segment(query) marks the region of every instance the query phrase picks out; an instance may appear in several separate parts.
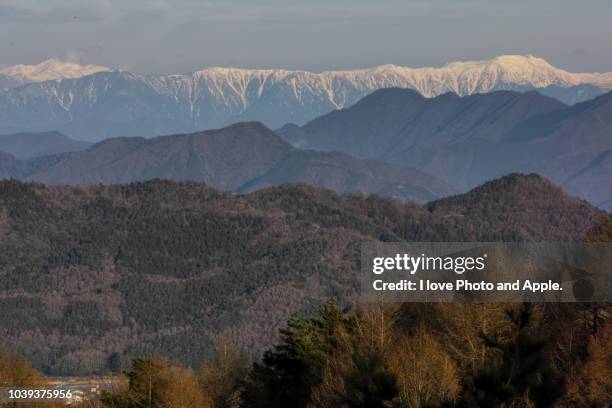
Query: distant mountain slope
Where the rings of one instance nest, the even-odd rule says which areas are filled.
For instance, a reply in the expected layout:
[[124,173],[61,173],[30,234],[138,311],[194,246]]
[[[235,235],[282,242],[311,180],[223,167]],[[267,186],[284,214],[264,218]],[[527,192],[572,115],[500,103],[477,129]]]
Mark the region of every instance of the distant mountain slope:
[[11,88],[17,87],[18,86],[22,84],[22,82],[18,79],[8,75],[0,74],[0,91],[5,91]]
[[563,184],[564,188],[574,192],[580,196],[585,197],[602,208],[607,209],[612,209],[612,150],[607,150],[597,156],[586,166],[568,178]]
[[610,160],[610,152],[612,148],[612,91],[589,101],[569,107],[560,111],[538,116],[526,121],[511,132],[507,137],[508,150],[514,149],[514,154],[507,157],[506,167],[522,168],[526,171],[535,171],[546,176],[573,193],[581,196],[598,205],[604,206],[612,197],[612,174]]
[[593,99],[607,92],[608,89],[598,87],[591,84],[582,84],[568,87],[564,87],[556,85],[551,85],[544,88],[538,88],[537,91],[543,95],[551,97],[563,102],[568,105],[572,105]]
[[290,315],[334,296],[342,303],[356,296],[360,243],[368,241],[578,241],[602,213],[583,201],[571,198],[540,177],[515,175],[489,183],[467,194],[421,206],[375,196],[351,195],[341,197],[330,191],[299,185],[285,185],[242,195],[220,192],[198,183],[153,181],[116,186],[61,187],[11,181],[0,181],[0,311],[2,318],[1,343],[25,353],[35,365],[54,375],[100,374],[117,365],[128,366],[130,356],[158,352],[184,363],[197,361],[211,350],[215,337],[228,334],[237,344],[255,354],[275,342],[278,331]]
[[340,151],[360,157],[413,166],[435,175],[464,190],[504,173],[492,173],[484,163],[489,163],[491,154],[496,154],[495,145],[516,126],[526,119],[544,113],[558,111],[566,106],[557,101],[534,92],[522,93],[503,91],[460,97],[454,94],[446,94],[430,99],[425,98],[414,91],[389,87],[372,93],[348,109],[335,111],[314,120],[301,128],[287,125],[278,131],[279,135],[296,146],[324,151]]
[[13,177],[20,172],[17,168],[19,161],[18,159],[11,155],[0,151],[0,178],[4,179]]
[[426,99],[409,90],[397,89],[384,89],[373,93],[350,108],[332,112],[314,120],[302,127],[288,125],[277,131],[284,139],[297,146],[324,151],[340,151],[360,157],[379,160],[400,165],[410,165],[446,181],[463,191],[483,182],[515,171],[540,173],[572,192],[601,206],[612,197],[612,186],[604,159],[597,159],[612,148],[612,92],[600,96],[592,100],[567,107],[550,98],[531,92],[521,94],[507,91],[461,97],[452,94]]
[[59,160],[62,156],[47,156],[26,160],[19,159],[12,155],[11,154],[0,151],[0,179],[7,179],[11,178],[16,179],[24,179],[42,169],[46,168]]
[[413,68],[385,65],[369,69],[315,73],[303,71],[209,68],[189,74],[173,75],[142,75],[125,72],[101,72],[77,78],[31,84],[0,93],[0,132],[58,130],[72,137],[94,141],[113,136],[150,136],[215,128],[242,121],[260,121],[274,129],[289,123],[303,124],[335,109],[347,108],[371,92],[383,88],[397,87],[415,90],[428,98],[452,92],[462,96],[499,90],[514,90],[523,91],[540,89],[569,103],[582,101],[612,88],[612,74],[574,74],[554,67],[543,60],[532,56],[501,56],[486,61],[456,62],[437,68]]
[[[397,88],[388,88],[374,92],[347,109],[335,111],[314,120],[299,129],[294,126],[288,126],[280,129],[278,134],[296,146],[326,151],[342,151],[361,157],[392,161],[415,161],[416,166],[424,159],[416,156],[425,154],[424,150],[431,150],[439,147],[474,139],[494,142],[526,118],[566,107],[562,103],[534,92],[522,93],[504,91],[461,97],[450,93],[429,99],[423,97],[415,91]],[[415,153],[415,148],[422,150]]]
[[220,130],[183,135],[159,137],[154,139],[134,138],[124,138],[108,139],[93,146],[86,151],[65,156],[51,167],[31,176],[34,180],[57,184],[120,183],[157,178],[176,180],[205,181],[215,187],[227,190],[233,190],[249,180],[266,172],[293,149],[269,129],[257,123],[242,123]]
[[365,192],[382,196],[408,198],[417,202],[429,201],[438,197],[444,197],[456,193],[455,189],[448,184],[431,176],[409,167],[400,167],[382,162],[371,160],[361,160],[342,153],[324,153],[312,151],[303,151],[297,150],[276,165],[265,174],[250,181],[239,188],[238,192],[248,192],[289,182],[294,183],[304,183],[314,186],[328,188],[338,193],[359,192]]
[[0,135],[0,150],[13,155],[18,158],[30,158],[56,154],[73,151],[78,151],[86,149],[92,143],[73,140],[58,132],[42,132],[40,133],[21,133],[5,135]]
[[12,157],[6,159],[2,176],[38,181],[51,184],[112,184],[155,179],[203,181],[216,188],[225,190],[248,191],[289,182],[302,182],[317,186],[330,188],[338,192],[358,192],[375,193],[423,202],[452,194],[457,191],[448,184],[412,168],[353,158],[345,154],[333,154],[295,149],[259,122],[237,124],[218,130],[148,139],[134,137],[109,139],[94,145],[83,151],[19,161]]

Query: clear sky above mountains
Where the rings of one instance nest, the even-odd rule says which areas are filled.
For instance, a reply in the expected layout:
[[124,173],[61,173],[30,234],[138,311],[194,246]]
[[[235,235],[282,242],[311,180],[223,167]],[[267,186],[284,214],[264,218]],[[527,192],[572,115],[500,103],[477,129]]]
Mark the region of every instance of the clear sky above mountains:
[[51,57],[64,57],[78,62],[106,65],[145,73],[186,72],[208,66],[273,67],[315,70],[355,68],[389,63],[413,66],[441,65],[448,61],[483,59],[502,54],[534,54],[546,59],[555,65],[571,71],[612,71],[612,54],[609,47],[612,31],[609,19],[612,14],[612,0],[590,0],[582,2],[567,0],[515,0],[511,2],[492,0],[238,0],[1,0],[0,8],[0,66],[22,63],[36,63]]

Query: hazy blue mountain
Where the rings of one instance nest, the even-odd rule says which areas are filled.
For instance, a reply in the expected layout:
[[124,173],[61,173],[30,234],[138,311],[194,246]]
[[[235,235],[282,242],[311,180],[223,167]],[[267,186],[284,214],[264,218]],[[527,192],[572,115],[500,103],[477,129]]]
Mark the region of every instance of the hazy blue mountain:
[[[96,141],[115,136],[152,136],[217,128],[241,121],[260,121],[274,129],[289,123],[303,124],[330,111],[349,107],[371,92],[384,88],[397,87],[414,90],[429,98],[451,92],[462,96],[502,90],[526,91],[536,89],[572,104],[595,95],[602,89],[612,89],[612,74],[575,74],[554,67],[542,59],[531,56],[501,56],[486,61],[456,62],[437,68],[413,68],[385,65],[367,69],[347,71],[330,71],[319,73],[273,69],[265,70],[222,68],[209,68],[188,74],[172,75],[143,75],[119,71],[109,72],[100,66],[91,69],[104,71],[80,77],[86,67],[77,67],[73,77],[43,82],[36,82],[0,92],[0,133],[56,130],[80,140]],[[55,76],[63,74],[60,69],[52,72]]]
[[224,129],[182,135],[166,136],[149,139],[138,137],[128,137],[107,139],[92,146],[85,151],[65,155],[52,165],[30,176],[31,179],[52,184],[92,184],[99,183],[114,184],[158,178],[162,179],[204,181],[212,186],[226,190],[233,190],[253,178],[265,173],[294,149],[268,129],[258,123],[240,123]]
[[544,88],[534,89],[543,95],[551,97],[561,101],[568,105],[572,105],[590,100],[609,91],[609,90],[589,84],[582,84],[568,87],[564,87],[556,85],[550,85]]
[[250,181],[239,188],[238,192],[249,192],[290,182],[295,183],[303,183],[332,190],[339,193],[358,192],[365,192],[378,195],[405,198],[418,202],[430,201],[436,197],[444,197],[456,193],[455,189],[448,184],[436,178],[410,167],[398,166],[374,160],[357,159],[346,154],[333,152],[327,153],[305,150],[297,150],[278,163],[267,173]]
[[7,178],[16,177],[20,171],[18,167],[20,161],[13,156],[7,153],[0,151],[0,178]]
[[612,149],[599,154],[585,166],[574,174],[567,178],[563,184],[564,188],[569,190],[580,196],[585,197],[602,208],[609,210],[612,209]]
[[90,146],[92,143],[74,140],[56,131],[51,132],[29,133],[19,133],[4,135],[0,135],[0,151],[8,153],[18,158],[30,158],[49,155],[53,155],[66,152],[83,150]]
[[292,182],[299,182],[328,188],[341,193],[350,192],[374,193],[422,202],[450,195],[457,191],[448,184],[412,168],[368,160],[357,159],[345,154],[298,150],[294,148],[269,129],[257,122],[236,124],[222,129],[196,133],[151,138],[133,137],[111,138],[98,143],[83,151],[41,157],[29,160],[18,160],[9,154],[0,158],[0,177],[39,181],[49,184],[112,184],[155,179],[202,181],[216,188],[245,192]]
[[5,90],[16,87],[22,84],[22,82],[17,78],[11,76],[5,75],[0,73],[0,90]]
[[[555,111],[566,107],[560,102],[533,92],[521,93],[504,91],[461,97],[451,93],[428,99],[414,91],[396,88],[390,88],[374,92],[348,109],[335,111],[314,120],[302,127],[286,126],[277,131],[284,139],[298,147],[326,151],[340,151],[359,157],[427,169],[463,190],[477,184],[471,170],[475,165],[476,157],[480,156],[479,151],[494,145],[518,124],[528,118],[542,113]],[[478,160],[488,160],[484,156]]]
[[528,171],[535,171],[549,178],[572,193],[580,196],[599,206],[605,207],[612,197],[612,167],[610,150],[612,150],[612,91],[589,101],[578,104],[559,111],[538,116],[525,121],[506,136],[503,149],[510,153],[506,157],[505,168],[522,168]]
[[424,98],[412,91],[399,89],[386,89],[375,92],[348,109],[335,111],[314,120],[302,127],[288,125],[277,131],[283,138],[296,146],[324,151],[341,151],[358,157],[379,160],[395,164],[412,166],[448,182],[461,190],[465,190],[493,178],[517,171],[538,173],[597,205],[606,205],[612,194],[612,186],[608,152],[612,147],[612,93],[607,93],[596,98],[570,107],[537,93],[496,92],[464,97],[448,94],[429,99]]

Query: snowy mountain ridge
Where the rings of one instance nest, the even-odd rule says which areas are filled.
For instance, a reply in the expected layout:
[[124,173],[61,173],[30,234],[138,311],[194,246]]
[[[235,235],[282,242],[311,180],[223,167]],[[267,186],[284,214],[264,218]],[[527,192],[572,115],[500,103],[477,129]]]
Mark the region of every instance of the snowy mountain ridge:
[[[390,65],[358,70],[314,72],[277,69],[246,69],[213,67],[187,74],[159,75],[145,75],[94,67],[103,70],[90,75],[28,84],[0,92],[0,132],[59,130],[70,136],[90,141],[111,136],[140,135],[150,136],[215,128],[241,121],[260,121],[272,128],[278,128],[287,123],[303,124],[333,110],[346,108],[377,89],[395,87],[414,89],[428,98],[451,92],[462,96],[499,90],[525,91],[535,89],[570,104],[592,98],[612,88],[612,73],[573,73],[554,67],[541,58],[528,56],[502,56],[482,61],[454,62],[438,68],[412,68]],[[44,71],[75,75],[83,70],[62,69],[57,61]]]
[[77,78],[101,72],[110,71],[110,68],[94,65],[88,65],[84,66],[66,61],[63,61],[57,58],[47,60],[35,65],[29,65],[21,64],[10,66],[0,70],[0,74],[14,78],[23,84],[28,83],[71,78]]
[[253,98],[261,98],[269,88],[279,87],[291,93],[290,97],[298,101],[316,97],[325,98],[334,109],[343,109],[369,93],[380,88],[395,87],[414,89],[426,97],[434,97],[451,91],[461,96],[498,90],[535,89],[556,86],[563,88],[587,84],[596,86],[605,90],[612,89],[612,73],[573,73],[554,67],[543,59],[532,56],[506,55],[483,61],[453,62],[438,68],[411,68],[388,64],[367,69],[315,72],[277,69],[248,69],[213,67],[187,74],[160,76],[141,76],[142,80],[160,92],[175,94],[186,87],[190,87],[189,95],[197,96],[203,85],[213,95],[229,101],[239,101],[243,109],[247,109]]
[[366,69],[327,71],[317,73],[306,71],[295,71],[279,69],[250,69],[211,67],[188,74],[168,76],[172,78],[186,78],[203,79],[215,82],[220,81],[244,84],[255,78],[275,81],[284,80],[331,88],[335,81],[342,80],[350,82],[356,89],[373,90],[388,84],[415,89],[428,98],[447,92],[452,92],[462,95],[492,91],[506,85],[523,85],[535,88],[542,88],[553,85],[565,87],[583,84],[590,84],[612,90],[612,72],[604,73],[573,73],[554,67],[543,59],[528,55],[504,55],[487,60],[460,62],[452,62],[440,67],[411,68],[389,64]]

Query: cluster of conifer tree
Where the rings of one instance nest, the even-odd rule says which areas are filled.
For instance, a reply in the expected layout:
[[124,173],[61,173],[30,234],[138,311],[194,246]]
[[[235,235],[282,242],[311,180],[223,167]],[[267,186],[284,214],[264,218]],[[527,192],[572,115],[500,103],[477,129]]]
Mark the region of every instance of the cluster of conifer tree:
[[[245,320],[242,312],[258,301],[261,312],[250,324],[256,328],[279,318],[266,295],[277,300],[289,287],[300,300],[308,291],[299,285],[311,277],[334,283],[335,293],[317,294],[350,301],[359,240],[503,240],[582,239],[594,218],[603,217],[585,236],[590,241],[612,241],[611,217],[567,196],[546,201],[542,197],[555,192],[537,180],[513,176],[475,190],[470,197],[451,198],[423,207],[375,197],[341,196],[302,186],[287,186],[243,197],[220,193],[199,184],[152,182],[123,186],[64,189],[7,181],[0,183],[0,262],[2,273],[0,307],[3,313],[1,339],[19,343],[38,367],[57,372],[116,372],[127,367],[124,388],[105,394],[99,404],[117,408],[148,407],[550,407],[554,406],[607,407],[612,403],[612,334],[609,305],[574,304],[506,305],[478,304],[418,304],[354,306],[346,311],[331,302],[314,311],[293,316],[286,324],[276,345],[259,354],[221,333]],[[21,357],[0,351],[0,386],[44,384],[45,378]],[[526,184],[541,193],[531,195],[525,186],[504,198],[497,183]],[[520,200],[522,212],[513,214],[506,203]],[[216,354],[199,352],[211,349],[216,338]],[[127,355],[147,356],[129,362]]]
[[[246,355],[226,338],[219,340],[215,357],[204,361],[197,372],[176,368],[158,357],[134,360],[132,369],[127,372],[128,386],[120,392],[106,394],[103,401],[106,406],[127,408],[146,406],[166,407],[180,406],[268,408],[285,407],[364,408],[407,407],[411,408],[474,407],[523,408],[532,407],[608,407],[612,402],[612,306],[607,304],[372,304],[343,310],[331,299],[310,316],[293,316],[281,332],[279,343],[265,352],[261,358],[250,364]],[[585,237],[590,241],[612,241],[612,224],[606,216]]]

